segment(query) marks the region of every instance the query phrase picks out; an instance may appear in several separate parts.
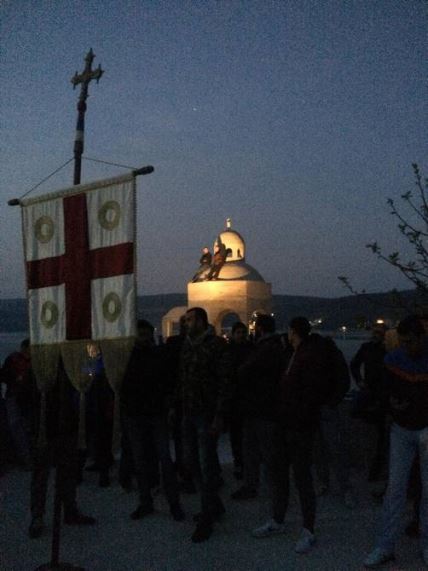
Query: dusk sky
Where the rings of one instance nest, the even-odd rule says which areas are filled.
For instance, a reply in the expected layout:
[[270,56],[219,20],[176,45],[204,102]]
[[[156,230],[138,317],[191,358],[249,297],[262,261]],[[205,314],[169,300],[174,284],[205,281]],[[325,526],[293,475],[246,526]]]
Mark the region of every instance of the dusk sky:
[[[79,89],[73,91],[70,78],[84,67],[84,57],[91,46],[105,72],[98,85],[91,82],[86,117],[85,156],[135,166],[154,165],[155,173],[138,179],[138,281],[140,294],[182,292],[197,267],[201,246],[211,245],[228,217],[247,242],[247,259],[273,286],[273,293],[333,297],[347,294],[336,276],[347,275],[358,290],[379,291],[410,286],[395,270],[378,261],[364,246],[375,239],[389,251],[400,249],[402,243],[385,201],[415,188],[411,162],[417,162],[428,177],[427,48],[428,1],[416,0],[159,1],[44,1],[4,0],[0,9],[1,41],[0,64],[1,97],[0,210],[1,236],[0,298],[25,296],[20,211],[5,204],[9,198],[20,196],[72,156]],[[82,183],[127,171],[83,161]],[[72,164],[39,188],[38,193],[71,186],[73,174]]]

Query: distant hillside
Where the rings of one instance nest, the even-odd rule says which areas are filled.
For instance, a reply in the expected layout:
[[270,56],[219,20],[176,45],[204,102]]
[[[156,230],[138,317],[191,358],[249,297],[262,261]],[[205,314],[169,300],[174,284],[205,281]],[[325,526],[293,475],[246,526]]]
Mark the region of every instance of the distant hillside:
[[[273,309],[277,322],[279,330],[285,330],[289,319],[294,316],[299,315],[307,316],[310,320],[323,319],[323,327],[332,330],[344,325],[352,328],[364,326],[366,322],[380,317],[395,322],[407,311],[398,308],[391,293],[379,293],[358,296],[353,295],[337,298],[328,298],[280,295],[273,295]],[[138,315],[147,319],[160,331],[162,316],[173,307],[186,305],[187,297],[185,293],[174,293],[142,296],[138,297]],[[0,299],[0,332],[26,331],[28,327],[26,300],[22,299]],[[415,298],[415,291],[404,291],[399,294],[402,301],[410,307]]]
[[397,294],[385,293],[380,293],[364,295],[353,295],[337,298],[319,298],[312,297],[279,295],[273,296],[274,311],[277,321],[278,329],[285,330],[289,319],[297,315],[302,315],[311,320],[322,319],[322,327],[328,330],[333,330],[344,325],[350,328],[363,328],[367,323],[380,318],[393,323],[410,311],[405,307],[411,307],[416,297],[414,291],[403,291],[399,293],[402,308],[397,303]]
[[159,333],[161,332],[162,317],[172,308],[178,306],[187,306],[187,294],[175,294],[154,295],[140,296],[138,298],[138,316],[146,319],[154,325]]

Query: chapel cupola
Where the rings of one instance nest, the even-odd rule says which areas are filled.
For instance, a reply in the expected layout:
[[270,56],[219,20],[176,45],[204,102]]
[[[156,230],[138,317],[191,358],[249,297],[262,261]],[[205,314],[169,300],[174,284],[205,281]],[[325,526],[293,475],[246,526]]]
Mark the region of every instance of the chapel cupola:
[[228,253],[226,260],[226,262],[245,261],[245,242],[241,235],[236,231],[232,229],[232,222],[230,218],[227,218],[226,223],[226,229],[220,233],[215,242],[214,247],[220,243],[224,244]]

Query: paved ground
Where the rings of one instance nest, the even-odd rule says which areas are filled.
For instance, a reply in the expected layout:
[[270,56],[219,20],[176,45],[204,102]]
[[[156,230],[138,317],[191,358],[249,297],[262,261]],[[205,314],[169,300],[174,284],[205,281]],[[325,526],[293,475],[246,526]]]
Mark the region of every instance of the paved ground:
[[[188,516],[184,523],[172,522],[163,494],[156,497],[156,514],[135,523],[128,516],[137,504],[136,493],[124,493],[115,480],[109,489],[98,489],[95,475],[86,473],[84,483],[79,489],[79,504],[85,512],[96,517],[99,523],[91,528],[63,528],[60,560],[83,566],[87,571],[260,571],[308,570],[349,571],[362,569],[361,561],[372,546],[381,508],[374,503],[361,474],[353,474],[358,506],[352,511],[343,506],[340,497],[333,492],[319,500],[317,531],[318,543],[311,553],[301,556],[295,554],[293,549],[301,521],[294,493],[286,521],[288,528],[288,534],[266,539],[253,539],[250,533],[252,529],[266,520],[269,515],[269,500],[265,492],[257,499],[240,503],[229,500],[230,493],[236,486],[231,470],[227,449],[223,446],[224,476],[226,483],[221,493],[228,509],[226,515],[209,541],[197,546],[189,541],[193,526],[190,515],[198,511],[197,497],[184,495],[183,504]],[[31,571],[50,558],[50,536],[48,532],[39,540],[30,540],[27,536],[30,474],[15,469],[0,480],[0,571]],[[384,568],[392,570],[421,570],[425,568],[418,554],[418,542],[404,537],[397,549],[397,564]],[[50,533],[50,516],[47,520]]]

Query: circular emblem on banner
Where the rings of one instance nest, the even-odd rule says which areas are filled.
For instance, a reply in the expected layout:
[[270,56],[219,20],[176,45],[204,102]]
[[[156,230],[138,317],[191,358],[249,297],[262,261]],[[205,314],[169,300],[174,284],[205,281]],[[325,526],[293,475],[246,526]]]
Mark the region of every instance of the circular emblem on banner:
[[103,301],[102,308],[104,317],[107,321],[112,322],[117,320],[121,312],[122,308],[122,304],[120,299],[118,295],[114,292],[110,292],[110,293],[106,295]]
[[54,327],[58,320],[59,314],[57,305],[51,301],[47,301],[43,303],[41,311],[41,321],[44,326],[48,329]]
[[48,243],[52,238],[54,234],[55,229],[53,220],[48,216],[44,215],[39,218],[35,223],[35,233],[37,240],[43,243]]
[[120,206],[118,202],[112,200],[105,202],[98,212],[98,220],[100,224],[104,229],[108,230],[112,230],[118,226],[120,221],[121,214],[121,210]]

